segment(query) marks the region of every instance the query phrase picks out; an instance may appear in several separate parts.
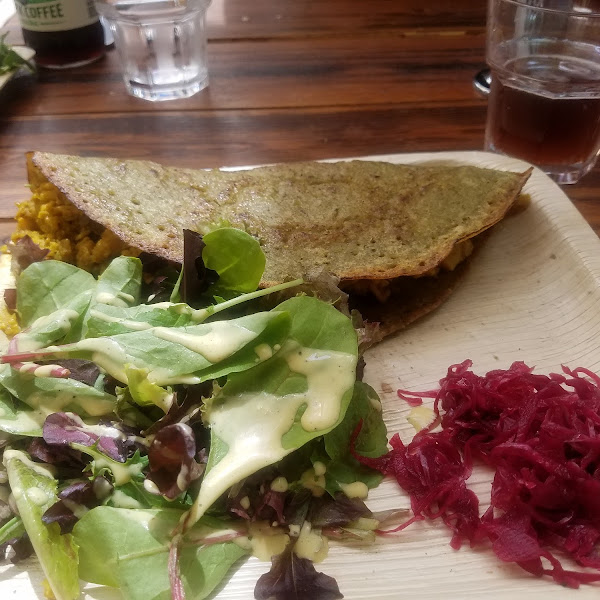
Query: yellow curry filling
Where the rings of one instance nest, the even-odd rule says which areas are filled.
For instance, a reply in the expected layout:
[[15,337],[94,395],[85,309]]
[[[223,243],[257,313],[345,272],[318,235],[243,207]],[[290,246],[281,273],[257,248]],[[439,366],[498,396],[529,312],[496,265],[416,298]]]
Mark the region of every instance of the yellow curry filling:
[[119,255],[138,256],[141,251],[124,243],[112,232],[96,224],[67,200],[62,192],[54,185],[46,181],[34,181],[32,185],[32,197],[18,205],[16,217],[17,229],[10,238],[14,243],[27,235],[40,247],[49,251],[47,258],[68,262],[93,273],[98,273],[109,260]]
[[[364,279],[360,280],[349,280],[343,281],[340,287],[346,292],[362,295],[372,294],[382,303],[388,300],[392,292],[390,285],[394,279]],[[429,276],[434,277],[439,273],[441,269],[448,271],[452,271],[473,252],[474,244],[469,238],[455,244],[450,253],[437,267],[417,276],[408,276],[417,278]]]

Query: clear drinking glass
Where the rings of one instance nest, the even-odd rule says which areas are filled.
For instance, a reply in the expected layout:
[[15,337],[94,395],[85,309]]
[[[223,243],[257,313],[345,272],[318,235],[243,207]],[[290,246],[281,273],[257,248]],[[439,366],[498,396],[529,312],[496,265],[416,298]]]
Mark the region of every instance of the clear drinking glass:
[[208,85],[208,74],[206,54],[205,14],[211,0],[96,0],[97,11],[109,25],[114,38],[114,42],[122,64],[125,84],[130,94],[143,99],[152,101],[185,98],[197,93]]
[[539,167],[560,183],[575,183],[594,166],[600,147],[600,13],[597,0],[488,0],[487,60],[492,72],[485,140],[486,149],[524,159]]

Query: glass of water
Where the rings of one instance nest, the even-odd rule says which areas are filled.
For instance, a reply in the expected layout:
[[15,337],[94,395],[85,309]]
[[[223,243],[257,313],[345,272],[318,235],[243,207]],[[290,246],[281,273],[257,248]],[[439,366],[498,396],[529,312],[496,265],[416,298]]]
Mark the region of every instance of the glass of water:
[[109,25],[122,64],[124,82],[130,94],[143,99],[153,101],[170,100],[189,97],[208,86],[206,46],[205,14],[211,0],[96,0],[97,10]]

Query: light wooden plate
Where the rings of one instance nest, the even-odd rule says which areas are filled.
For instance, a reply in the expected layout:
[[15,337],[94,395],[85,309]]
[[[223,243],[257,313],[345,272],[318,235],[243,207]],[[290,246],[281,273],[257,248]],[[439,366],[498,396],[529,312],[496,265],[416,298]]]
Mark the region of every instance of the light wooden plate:
[[[407,330],[368,351],[365,378],[380,394],[390,435],[398,431],[405,442],[415,433],[405,419],[411,407],[396,397],[396,389],[426,390],[434,388],[449,366],[470,357],[478,374],[494,368],[507,368],[514,360],[522,360],[541,373],[560,371],[561,364],[586,367],[599,373],[600,305],[600,241],[560,188],[541,172],[535,169],[525,189],[533,199],[528,210],[499,224],[472,265],[465,280],[442,307]],[[379,539],[372,547],[332,544],[329,556],[317,569],[335,577],[347,600],[464,600],[485,598],[489,600],[597,600],[599,587],[583,586],[578,590],[565,589],[546,579],[537,579],[514,566],[500,563],[489,549],[472,550],[467,546],[456,552],[449,547],[450,533],[442,524],[420,522],[394,536]],[[447,152],[364,157],[400,163],[453,162],[522,172],[528,165],[520,161],[482,152]],[[0,598],[25,600],[42,599],[42,575],[33,560],[22,566],[9,566],[0,570]],[[256,580],[270,565],[249,558],[215,597],[221,600],[251,600]],[[375,510],[409,507],[408,500],[393,481],[386,481],[370,495],[369,505]],[[491,477],[487,471],[475,472],[469,483],[482,500],[482,511],[487,507]],[[87,589],[86,599],[117,600],[120,594],[106,588]]]

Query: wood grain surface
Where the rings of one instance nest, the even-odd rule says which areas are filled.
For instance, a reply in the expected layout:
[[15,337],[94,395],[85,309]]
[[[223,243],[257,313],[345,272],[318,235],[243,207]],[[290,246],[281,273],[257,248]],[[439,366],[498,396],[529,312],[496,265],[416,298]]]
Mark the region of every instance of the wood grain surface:
[[[215,0],[207,11],[210,87],[185,101],[150,103],[126,95],[115,50],[109,50],[105,58],[89,66],[61,71],[40,70],[37,76],[16,77],[0,94],[0,176],[0,234],[10,231],[16,203],[27,195],[23,154],[28,150],[151,159],[171,165],[206,167],[404,152],[482,149],[487,101],[474,90],[471,78],[484,64],[485,30],[485,0],[433,0],[429,2],[385,0],[359,1],[261,0],[249,3],[242,0]],[[594,229],[600,232],[600,211],[597,200],[600,176],[597,169],[579,184],[564,189]],[[18,42],[21,34],[15,19],[8,23],[9,41]]]

